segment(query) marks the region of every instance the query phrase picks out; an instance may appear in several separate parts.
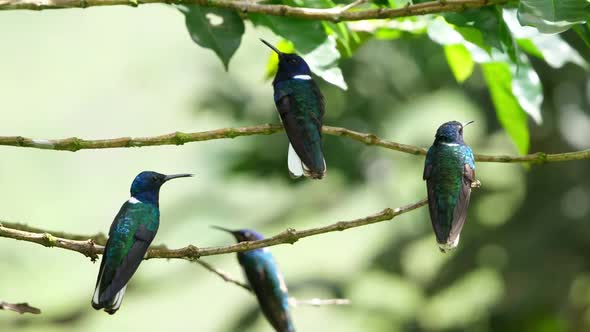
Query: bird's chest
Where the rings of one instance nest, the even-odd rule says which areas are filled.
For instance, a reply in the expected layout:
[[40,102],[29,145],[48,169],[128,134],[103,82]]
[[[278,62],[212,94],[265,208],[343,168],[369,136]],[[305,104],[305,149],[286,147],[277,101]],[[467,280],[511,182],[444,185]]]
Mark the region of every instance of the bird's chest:
[[431,162],[433,166],[433,170],[432,174],[434,179],[441,185],[455,185],[462,177],[465,160],[464,152],[461,146],[446,145],[442,145],[437,148],[432,156]]
[[126,214],[126,218],[125,222],[119,224],[118,227],[125,229],[130,229],[137,230],[139,225],[143,225],[147,230],[153,232],[157,232],[159,225],[160,214],[158,208],[153,206],[150,204],[142,204],[131,210]]
[[300,80],[292,79],[286,81],[280,82],[275,85],[275,91],[274,96],[275,102],[277,102],[284,97],[288,97],[290,105],[288,112],[293,112],[298,114],[298,116],[311,116],[311,115],[319,112],[321,106],[319,97],[315,92],[311,82],[306,80]]

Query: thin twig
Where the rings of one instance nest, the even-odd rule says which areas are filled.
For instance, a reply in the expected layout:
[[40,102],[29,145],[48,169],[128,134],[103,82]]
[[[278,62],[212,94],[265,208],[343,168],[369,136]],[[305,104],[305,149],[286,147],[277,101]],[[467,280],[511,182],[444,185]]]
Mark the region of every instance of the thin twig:
[[[323,299],[315,298],[308,300],[299,300],[293,297],[289,298],[289,304],[294,307],[299,306],[315,306],[338,305],[347,305],[352,302],[348,299]],[[199,264],[207,270],[213,273],[218,276],[226,282],[228,282],[238,286],[246,290],[250,293],[252,293],[252,289],[247,284],[240,281],[228,273],[224,271],[214,267],[210,264],[200,259],[194,261]]]
[[210,264],[202,260],[198,259],[193,261],[201,265],[202,267],[218,276],[226,282],[232,283],[240,287],[241,287],[249,292],[253,292],[249,285],[238,280],[226,272],[221,270],[214,267]]
[[170,4],[196,4],[203,7],[214,7],[237,11],[244,14],[252,13],[312,20],[322,20],[335,22],[348,21],[355,21],[371,19],[386,19],[449,12],[453,12],[499,4],[505,4],[511,0],[452,0],[423,2],[399,8],[377,8],[355,11],[342,11],[331,8],[323,9],[294,7],[286,5],[274,5],[254,3],[246,0],[54,0],[50,1],[44,0],[0,0],[0,10],[38,10],[72,8],[85,8],[99,6],[127,5],[135,7],[141,4],[163,3]]
[[345,12],[353,8],[361,5],[366,3],[369,0],[356,0],[340,8],[337,8],[340,12],[341,13]]
[[[169,145],[182,145],[187,143],[212,140],[233,138],[245,136],[262,135],[270,135],[283,131],[282,126],[277,124],[263,124],[263,125],[235,128],[226,128],[207,131],[187,133],[177,132],[158,136],[146,137],[124,137],[109,139],[88,140],[75,137],[60,139],[35,139],[18,136],[0,136],[0,146],[8,146],[41,149],[71,151],[73,152],[86,149],[98,149],[121,148]],[[323,126],[322,132],[327,135],[345,137],[369,145],[377,146],[396,151],[416,155],[425,155],[428,150],[424,148],[395,142],[381,138],[373,134],[360,132],[340,127]],[[477,162],[524,163],[544,163],[590,159],[590,149],[580,151],[552,154],[541,152],[520,156],[499,155],[497,156],[476,154],[475,157]]]
[[0,310],[8,310],[16,312],[20,314],[28,313],[35,314],[40,314],[41,310],[37,308],[31,306],[27,303],[18,303],[14,304],[5,302],[4,301],[0,301]]

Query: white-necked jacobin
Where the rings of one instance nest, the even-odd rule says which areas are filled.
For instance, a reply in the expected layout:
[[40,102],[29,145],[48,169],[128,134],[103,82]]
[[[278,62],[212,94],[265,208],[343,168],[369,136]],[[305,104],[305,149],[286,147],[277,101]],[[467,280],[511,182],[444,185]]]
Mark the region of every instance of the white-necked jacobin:
[[290,175],[295,178],[303,175],[315,179],[320,179],[326,174],[326,166],[322,146],[322,128],[325,109],[324,97],[311,76],[311,71],[308,65],[300,56],[281,52],[271,44],[261,39],[261,41],[277,53],[279,59],[278,70],[273,82],[275,104],[290,143],[288,153],[288,166]]
[[150,171],[145,171],[136,176],[131,186],[131,198],[123,204],[110,227],[108,240],[105,247],[92,301],[92,305],[96,310],[103,309],[109,314],[113,314],[120,308],[127,284],[139,266],[150,244],[154,238],[158,229],[160,216],[159,205],[159,194],[160,188],[166,181],[177,178],[193,176],[189,174],[166,175]]
[[463,141],[463,128],[474,121],[463,124],[456,121],[443,123],[438,129],[433,144],[429,149],[426,157],[423,178],[427,184],[428,202],[431,221],[441,251],[445,252],[454,248],[458,245],[461,231],[466,219],[471,191],[471,183],[475,181],[475,164],[472,149]]
[[[266,318],[277,332],[295,332],[294,326],[290,317],[289,308],[288,293],[285,281],[273,257],[268,248],[262,248],[237,253],[238,260],[244,271],[249,285],[256,296],[262,311]],[[231,230],[216,226],[212,227],[232,234],[238,242],[261,240],[265,238],[260,234],[252,230],[245,229],[241,230]]]

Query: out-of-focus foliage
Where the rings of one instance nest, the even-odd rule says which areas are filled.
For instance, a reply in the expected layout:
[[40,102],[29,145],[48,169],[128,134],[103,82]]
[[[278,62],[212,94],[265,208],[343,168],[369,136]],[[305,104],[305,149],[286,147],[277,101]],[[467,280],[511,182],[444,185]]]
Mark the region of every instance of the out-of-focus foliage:
[[586,0],[519,0],[518,14],[519,20],[523,25],[535,27],[544,33],[555,33],[562,32],[577,24],[585,23],[590,15],[590,2]]
[[[298,331],[376,332],[387,331],[590,331],[590,226],[590,185],[588,160],[532,166],[478,163],[476,172],[484,187],[473,192],[468,218],[457,252],[445,255],[438,251],[425,208],[389,222],[315,237],[271,249],[284,274],[293,297],[347,297],[354,303],[346,307],[299,307],[292,311]],[[177,130],[194,131],[278,121],[269,81],[264,78],[270,50],[258,41],[259,36],[271,41],[287,39],[306,57],[318,47],[303,49],[292,39],[267,27],[248,24],[227,73],[210,50],[195,46],[185,31],[181,14],[161,5],[135,8],[106,8],[86,11],[0,12],[0,72],[0,133],[45,138],[77,136],[92,138],[157,135]],[[503,26],[496,39],[471,26],[477,11],[460,16],[426,17],[379,22],[354,22],[347,33],[338,30],[342,25],[323,24],[322,46],[334,39],[340,56],[337,62],[349,90],[318,80],[327,101],[326,124],[372,133],[396,141],[428,147],[439,124],[449,120],[477,120],[464,134],[476,153],[507,154],[522,152],[526,140],[530,151],[560,152],[590,148],[590,81],[585,69],[590,50],[574,28],[559,35],[543,35],[533,28],[520,29],[514,13],[505,9],[484,14],[493,24],[476,23],[492,34]],[[359,217],[419,200],[426,196],[422,175],[423,159],[330,136],[324,137],[328,174],[324,181],[290,180],[286,167],[287,138],[282,134],[188,144],[184,146],[68,152],[3,147],[0,169],[2,211],[0,218],[49,229],[82,234],[106,232],[119,206],[127,199],[130,182],[140,170],[196,173],[195,179],[170,184],[161,193],[162,224],[155,241],[173,248],[191,243],[200,246],[231,244],[233,240],[209,228],[212,223],[230,228],[253,228],[268,236],[290,227],[301,229]],[[120,311],[114,317],[93,310],[89,304],[99,267],[77,253],[0,238],[0,298],[9,301],[26,301],[44,310],[40,316],[21,316],[0,311],[0,332],[124,331],[271,331],[251,295],[187,261],[146,260],[131,281]],[[541,122],[531,122],[513,81],[533,69],[542,87]],[[501,101],[521,122],[508,121],[518,135],[529,135],[529,140],[510,137],[499,118],[490,89],[501,89]],[[242,276],[234,255],[203,258],[235,276]],[[538,96],[535,87],[520,87]]]
[[181,12],[185,14],[186,20],[186,25],[192,39],[199,45],[213,50],[221,60],[227,70],[231,58],[239,47],[245,29],[244,24],[237,12],[214,8],[202,8],[196,5],[179,5],[178,7]]
[[[255,25],[267,27],[277,35],[291,42],[295,50],[305,57],[314,73],[328,82],[346,90],[347,84],[340,68],[339,59],[352,56],[357,47],[372,38],[379,39],[400,38],[405,30],[418,34],[427,32],[432,40],[444,46],[448,64],[459,82],[466,81],[473,71],[473,61],[482,64],[486,73],[499,75],[487,80],[489,90],[499,120],[511,138],[521,154],[526,154],[530,144],[526,113],[537,123],[542,122],[541,105],[543,98],[543,87],[526,54],[543,59],[552,66],[560,67],[569,60],[587,69],[587,62],[566,42],[557,35],[544,35],[543,33],[563,32],[573,26],[581,38],[586,41],[590,40],[587,26],[583,25],[590,14],[590,2],[586,0],[522,0],[517,9],[491,6],[454,13],[415,18],[407,18],[395,21],[408,24],[377,23],[377,27],[365,28],[372,23],[368,21],[357,22],[350,26],[345,23],[338,24],[249,13],[248,17]],[[226,65],[234,50],[228,56],[217,51],[217,45],[235,44],[236,34],[229,36],[224,29],[215,30],[215,24],[211,21],[208,26],[214,30],[206,30],[208,34],[218,32],[219,43],[207,45],[195,39],[200,45],[214,49],[220,56]],[[270,3],[300,7],[323,8],[333,8],[337,5],[330,0],[284,1],[277,0]],[[404,2],[366,4],[360,8],[385,7],[402,7],[409,4]],[[194,15],[184,7],[187,15],[202,17],[200,7],[194,6]],[[526,29],[521,26],[531,26],[536,29]]]

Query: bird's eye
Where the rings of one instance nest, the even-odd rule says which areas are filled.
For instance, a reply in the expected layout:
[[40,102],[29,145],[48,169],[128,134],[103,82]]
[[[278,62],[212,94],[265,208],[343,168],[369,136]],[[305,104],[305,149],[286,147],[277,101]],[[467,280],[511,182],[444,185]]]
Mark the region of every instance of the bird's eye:
[[291,59],[288,61],[292,64],[296,64],[297,62],[297,60],[295,59]]
[[155,176],[152,176],[152,180],[155,181],[159,180],[158,179],[157,176],[153,175]]

